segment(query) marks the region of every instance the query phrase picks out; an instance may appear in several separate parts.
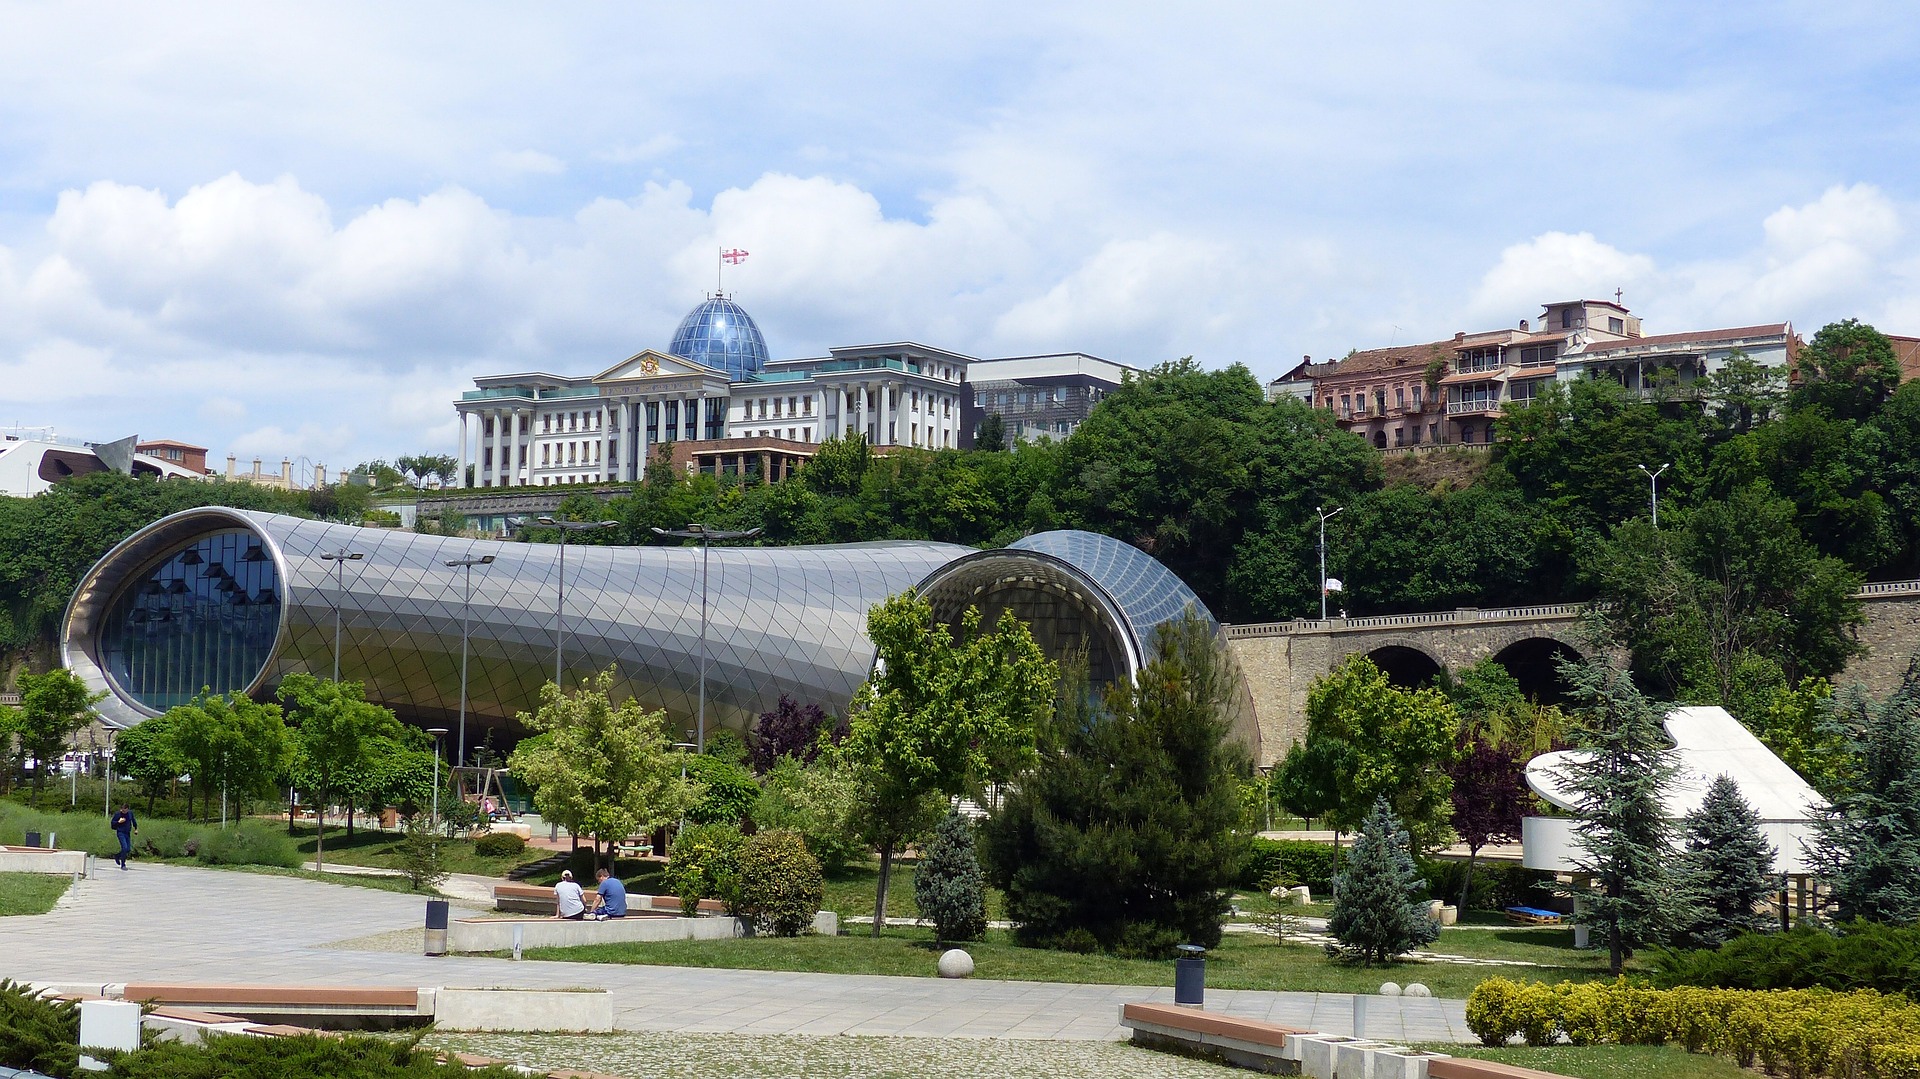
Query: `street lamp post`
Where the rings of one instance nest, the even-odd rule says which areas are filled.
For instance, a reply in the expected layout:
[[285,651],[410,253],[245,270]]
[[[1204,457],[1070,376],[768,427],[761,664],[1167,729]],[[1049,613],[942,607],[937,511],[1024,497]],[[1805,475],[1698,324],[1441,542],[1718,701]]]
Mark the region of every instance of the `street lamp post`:
[[1328,616],[1326,560],[1326,522],[1343,511],[1344,507],[1337,507],[1331,512],[1324,512],[1324,506],[1317,506],[1316,510],[1319,520],[1319,556],[1321,608],[1320,617],[1323,622]]
[[696,522],[681,530],[651,529],[657,536],[701,539],[701,605],[700,664],[696,737],[696,748],[704,754],[705,713],[708,661],[707,637],[708,625],[708,552],[711,541],[751,538],[761,533],[760,527],[734,531],[715,529]]
[[469,624],[471,593],[471,571],[474,566],[485,566],[494,563],[495,556],[488,555],[477,558],[446,560],[445,565],[456,568],[463,568],[465,576],[465,589],[463,595],[462,635],[461,644],[461,678],[456,767],[464,765],[465,732],[468,697]]
[[434,755],[435,759],[431,816],[433,833],[437,835],[439,828],[438,805],[440,789],[439,782],[441,747],[441,739],[447,732],[446,728],[429,728],[427,732],[434,737]]
[[1649,470],[1643,465],[1635,465],[1638,469],[1648,476],[1650,483],[1650,496],[1652,524],[1657,530],[1658,524],[1658,480],[1661,474],[1670,467],[1670,463],[1662,463],[1657,470]]
[[559,570],[559,584],[557,592],[555,622],[555,672],[554,681],[557,687],[563,688],[562,677],[563,640],[564,634],[562,621],[564,600],[564,557],[569,533],[598,530],[617,526],[620,522],[612,520],[593,522],[572,522],[550,516],[541,516],[535,519],[539,525],[557,528],[561,531]]
[[340,675],[341,635],[341,596],[344,590],[343,575],[345,562],[362,560],[364,556],[363,552],[351,551],[343,546],[336,551],[321,553],[321,559],[335,563],[336,579],[336,592],[333,605],[334,621],[333,659],[332,680],[337,683]]

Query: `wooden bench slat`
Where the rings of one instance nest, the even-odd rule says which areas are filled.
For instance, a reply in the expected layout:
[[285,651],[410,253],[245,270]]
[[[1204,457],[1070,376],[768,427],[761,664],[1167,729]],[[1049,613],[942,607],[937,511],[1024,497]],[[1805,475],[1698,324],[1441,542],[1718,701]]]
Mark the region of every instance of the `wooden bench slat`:
[[1433,1058],[1428,1064],[1428,1079],[1567,1079],[1562,1075],[1494,1061],[1462,1057]]
[[364,1005],[394,1007],[418,1007],[418,989],[395,987],[352,987],[129,984],[123,990],[123,999],[178,1004],[345,1005]]
[[1123,1006],[1123,1017],[1168,1028],[1226,1037],[1253,1044],[1281,1047],[1288,1036],[1313,1032],[1181,1006],[1150,1003],[1130,1003]]

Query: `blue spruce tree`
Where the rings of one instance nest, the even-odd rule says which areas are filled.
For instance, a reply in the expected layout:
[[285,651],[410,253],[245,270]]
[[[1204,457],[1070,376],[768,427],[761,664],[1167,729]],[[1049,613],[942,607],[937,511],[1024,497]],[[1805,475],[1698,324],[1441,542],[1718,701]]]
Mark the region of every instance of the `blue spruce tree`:
[[1341,872],[1335,877],[1329,930],[1340,943],[1328,949],[1341,957],[1368,965],[1392,962],[1396,956],[1437,939],[1440,931],[1423,900],[1425,885],[1413,860],[1410,838],[1384,798],[1379,798],[1363,824]]

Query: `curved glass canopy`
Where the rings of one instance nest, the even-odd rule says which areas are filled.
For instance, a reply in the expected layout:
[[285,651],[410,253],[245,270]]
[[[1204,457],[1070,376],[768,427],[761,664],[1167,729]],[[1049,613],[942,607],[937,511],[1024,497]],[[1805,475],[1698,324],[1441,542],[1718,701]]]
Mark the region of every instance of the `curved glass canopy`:
[[740,381],[759,373],[770,357],[762,332],[749,314],[734,301],[724,296],[714,296],[705,301],[684,317],[675,332],[668,349],[670,353],[725,373],[731,380]]
[[191,541],[162,557],[148,569],[127,579],[111,602],[98,636],[101,667],[117,689],[157,712],[188,702],[204,688],[218,695],[250,689],[271,657],[279,623],[280,605],[275,567],[251,531],[229,528]]

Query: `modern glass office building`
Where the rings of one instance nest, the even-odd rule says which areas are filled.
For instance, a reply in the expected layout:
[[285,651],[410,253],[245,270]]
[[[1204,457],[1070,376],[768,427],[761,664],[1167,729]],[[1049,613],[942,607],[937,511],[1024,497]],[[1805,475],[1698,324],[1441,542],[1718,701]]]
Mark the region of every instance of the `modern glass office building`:
[[[66,664],[106,697],[97,708],[116,727],[159,714],[204,688],[266,696],[290,672],[331,673],[337,642],[340,676],[365,683],[367,697],[418,723],[445,724],[458,713],[463,622],[469,639],[469,724],[503,727],[536,704],[539,687],[553,677],[557,646],[568,683],[612,667],[618,693],[667,711],[674,726],[694,727],[704,652],[708,727],[747,728],[783,694],[842,714],[875,660],[864,625],[869,609],[889,596],[918,586],[949,622],[973,604],[991,619],[1005,607],[1029,622],[1046,651],[1058,657],[1086,648],[1100,679],[1132,677],[1148,656],[1156,627],[1190,609],[1210,618],[1191,590],[1151,557],[1112,538],[1079,532],[1045,532],[994,552],[916,540],[809,547],[716,547],[710,551],[704,591],[700,548],[572,546],[439,537],[210,506],[168,516],[121,542],[84,576],[67,612],[61,641]],[[495,561],[469,570],[446,563],[488,555]]]

